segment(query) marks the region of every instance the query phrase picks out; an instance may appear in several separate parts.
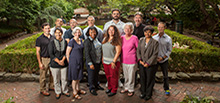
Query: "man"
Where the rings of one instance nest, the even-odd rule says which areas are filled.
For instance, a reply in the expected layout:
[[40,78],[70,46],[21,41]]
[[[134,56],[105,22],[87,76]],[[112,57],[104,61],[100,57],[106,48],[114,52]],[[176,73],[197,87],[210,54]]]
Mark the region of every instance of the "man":
[[168,77],[168,59],[171,53],[172,49],[172,39],[164,32],[165,28],[165,24],[166,25],[164,22],[160,22],[158,25],[158,29],[157,27],[159,33],[157,35],[153,36],[154,39],[158,41],[159,45],[159,49],[157,61],[158,61],[157,67],[157,69],[159,65],[160,66],[163,73],[164,81],[164,87],[163,85],[165,92],[165,94],[168,95],[170,94],[169,88]]
[[133,34],[137,36],[139,40],[141,37],[144,37],[144,33],[143,30],[146,25],[142,24],[143,16],[141,12],[136,12],[134,16],[134,20],[135,24],[134,25],[134,29]]
[[[66,29],[61,27],[63,24],[63,22],[61,18],[58,18],[55,23],[56,26],[52,28],[51,27],[50,34],[54,36],[55,29],[57,28],[61,28],[64,34],[66,30]],[[63,37],[63,36],[62,35],[62,37]]]
[[72,31],[77,25],[78,24],[76,20],[75,19],[71,19],[69,22],[70,26],[70,30],[69,28],[65,33],[64,31],[64,38],[67,42],[68,44],[69,42],[73,37],[72,32]]
[[83,30],[84,36],[85,41],[88,37],[86,35],[87,32],[89,27],[95,27],[97,30],[98,31],[97,38],[99,41],[100,42],[102,43],[103,37],[103,33],[102,29],[98,28],[100,27],[95,26],[95,18],[93,16],[89,16],[87,19],[88,25],[88,27],[87,27]]
[[[143,16],[144,15],[140,12],[136,12],[134,15],[134,23],[135,21],[134,28],[133,35],[136,35],[138,38],[139,40],[140,38],[145,36],[144,33],[144,31],[143,30],[146,25],[142,24]],[[139,71],[138,69],[135,74],[135,86],[138,84],[138,80],[137,75],[139,74],[140,76]]]
[[40,79],[39,77],[40,85],[40,93],[44,95],[44,96],[48,96],[51,95],[47,92],[46,85],[46,77],[48,70],[50,74],[50,79],[49,88],[50,88],[49,90],[54,88],[53,80],[49,67],[50,60],[48,50],[48,45],[50,41],[54,39],[55,38],[51,35],[50,34],[50,27],[49,23],[46,23],[42,24],[42,26],[43,34],[36,39],[36,51],[37,59],[39,64],[40,72]]
[[119,19],[120,17],[120,10],[118,9],[113,9],[112,11],[112,15],[113,19],[105,24],[104,27],[103,31],[105,34],[107,30],[110,25],[115,25],[119,30],[120,34],[124,33],[123,32],[123,25],[126,24]]

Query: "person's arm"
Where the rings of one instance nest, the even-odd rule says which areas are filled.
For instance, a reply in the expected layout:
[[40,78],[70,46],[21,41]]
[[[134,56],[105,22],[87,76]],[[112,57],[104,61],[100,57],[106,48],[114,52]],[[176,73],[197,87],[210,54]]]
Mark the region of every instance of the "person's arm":
[[159,43],[157,42],[156,41],[155,45],[151,46],[153,47],[152,50],[153,48],[153,53],[151,57],[146,61],[145,66],[146,67],[150,66],[151,64],[152,66],[152,62],[153,64],[156,60],[157,62],[158,52],[159,50],[158,49]]
[[68,44],[70,40],[69,38],[65,38],[65,39],[67,42]]
[[89,39],[86,39],[84,43],[85,55],[85,57],[87,62],[90,67],[90,69],[94,69],[94,65],[93,65],[90,53],[91,49],[92,51],[91,46],[93,45],[90,45],[90,43]]
[[40,51],[40,47],[37,47],[36,45],[36,53],[39,66],[40,69],[44,69],[44,66],[41,60]]
[[142,37],[139,41],[137,49],[136,53],[137,51],[137,58],[138,62],[142,65],[144,65],[143,61],[141,59],[141,43],[143,38]]
[[172,39],[170,38],[169,42],[167,44],[167,52],[166,52],[164,57],[162,58],[164,59],[170,56],[170,55],[172,51]]
[[111,65],[113,69],[117,66],[114,64],[118,61],[117,60],[119,57],[121,53],[121,46],[119,45],[117,45],[115,49],[116,49],[116,53],[114,57],[113,62],[112,61]]
[[68,46],[66,52],[66,58],[69,63],[69,59],[70,53],[72,49],[73,48]]

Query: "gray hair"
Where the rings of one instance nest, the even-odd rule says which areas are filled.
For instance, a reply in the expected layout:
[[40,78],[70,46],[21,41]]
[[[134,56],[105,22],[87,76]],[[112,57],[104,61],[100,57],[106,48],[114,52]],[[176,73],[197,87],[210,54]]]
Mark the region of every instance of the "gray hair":
[[134,31],[134,27],[132,22],[128,22],[123,25],[123,29],[125,29],[125,26],[130,26],[131,30],[132,28],[132,33]]
[[82,29],[79,27],[75,27],[72,32],[72,36],[73,35],[75,34],[77,30],[80,30],[81,35],[84,35],[82,33]]
[[93,20],[95,20],[94,16],[88,16],[87,19],[89,18],[93,18]]

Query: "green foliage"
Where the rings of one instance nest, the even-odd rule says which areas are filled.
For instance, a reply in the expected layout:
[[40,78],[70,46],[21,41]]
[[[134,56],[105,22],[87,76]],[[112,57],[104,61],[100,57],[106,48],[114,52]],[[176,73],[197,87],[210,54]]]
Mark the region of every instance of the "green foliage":
[[4,25],[6,24],[1,24],[0,27],[0,38],[6,37],[11,35],[15,33],[21,32],[22,30],[22,29],[12,26]]
[[[170,68],[169,70],[173,72],[180,72],[178,71],[187,72],[191,72],[212,71],[219,71],[220,69],[220,49],[212,46],[203,42],[199,41],[169,30],[165,30],[166,33],[172,38],[173,42],[179,42],[181,46],[183,44],[190,46],[190,48],[188,49],[178,49],[174,48],[169,59]],[[24,72],[34,72],[38,70],[38,63],[36,57],[35,40],[43,33],[39,33],[39,34],[34,35],[9,46],[0,52],[0,69],[4,71],[17,72],[19,71]],[[99,29],[104,27],[102,25],[98,25]],[[67,26],[63,26],[64,28],[68,29],[71,27]],[[83,29],[87,26],[79,26]]]
[[188,95],[186,95],[182,101],[179,103],[213,103],[217,102],[216,103],[220,101],[217,101],[217,99],[211,96],[201,98],[199,97]]
[[12,99],[15,97],[10,97],[10,98],[3,102],[4,103],[14,103],[16,102],[12,102]]

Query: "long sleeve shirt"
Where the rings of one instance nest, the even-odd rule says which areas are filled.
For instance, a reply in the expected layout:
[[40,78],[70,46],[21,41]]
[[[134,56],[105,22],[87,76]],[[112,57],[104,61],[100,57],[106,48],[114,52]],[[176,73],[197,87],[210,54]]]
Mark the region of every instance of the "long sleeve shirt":
[[154,38],[154,39],[158,41],[159,45],[159,49],[158,47],[159,50],[158,57],[164,57],[165,55],[168,57],[158,63],[162,63],[166,61],[167,61],[171,53],[172,49],[172,40],[168,35],[164,33],[161,37],[158,35],[160,34],[158,34],[152,37]]

